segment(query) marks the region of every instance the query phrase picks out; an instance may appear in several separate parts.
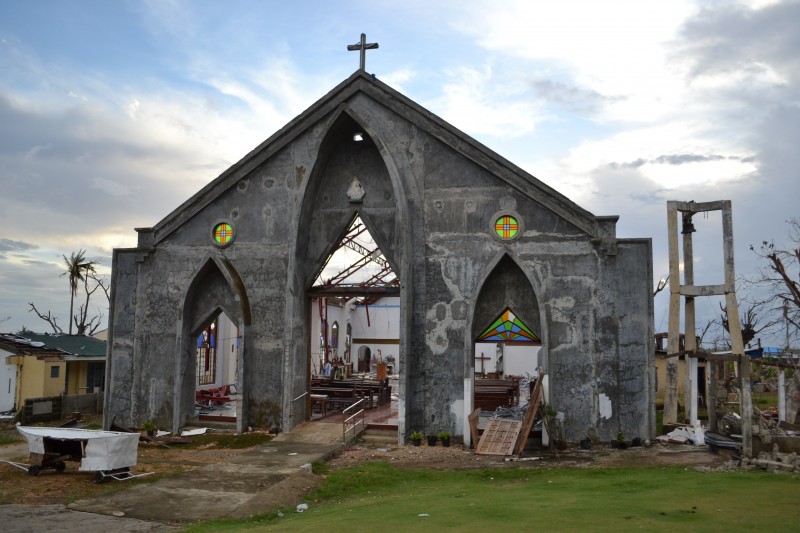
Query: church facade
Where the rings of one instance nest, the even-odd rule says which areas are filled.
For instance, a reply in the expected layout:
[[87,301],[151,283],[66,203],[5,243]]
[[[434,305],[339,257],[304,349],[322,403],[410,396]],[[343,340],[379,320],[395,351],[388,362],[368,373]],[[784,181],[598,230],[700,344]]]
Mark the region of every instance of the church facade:
[[153,227],[138,229],[138,247],[113,251],[105,422],[135,426],[150,418],[176,431],[194,415],[198,337],[210,320],[224,312],[236,328],[238,402],[237,423],[240,430],[252,426],[290,429],[307,418],[306,393],[310,377],[312,283],[334,247],[356,215],[364,222],[400,281],[395,295],[399,297],[399,434],[446,431],[469,438],[466,417],[472,410],[476,338],[505,309],[509,309],[541,339],[540,366],[549,377],[548,403],[563,416],[565,438],[576,442],[592,430],[606,441],[621,432],[628,438],[651,438],[655,433],[655,392],[651,239],[617,239],[616,216],[596,216],[360,69]]

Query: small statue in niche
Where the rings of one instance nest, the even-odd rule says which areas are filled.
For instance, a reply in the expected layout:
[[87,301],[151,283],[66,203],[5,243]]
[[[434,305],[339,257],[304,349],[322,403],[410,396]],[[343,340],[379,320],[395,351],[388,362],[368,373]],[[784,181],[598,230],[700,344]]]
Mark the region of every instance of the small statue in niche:
[[348,199],[352,203],[361,203],[362,200],[365,194],[365,192],[360,182],[355,175],[347,192]]

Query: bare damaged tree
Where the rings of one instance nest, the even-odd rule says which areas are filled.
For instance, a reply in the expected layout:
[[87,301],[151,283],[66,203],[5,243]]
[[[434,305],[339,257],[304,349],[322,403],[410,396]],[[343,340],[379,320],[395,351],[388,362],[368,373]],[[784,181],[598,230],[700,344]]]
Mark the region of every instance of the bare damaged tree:
[[711,320],[706,323],[699,335],[697,335],[697,341],[696,343],[698,347],[703,346],[705,337],[711,327],[715,324],[715,320]]
[[29,302],[31,308],[28,312],[33,311],[41,319],[49,323],[53,331],[53,332],[59,334],[63,333],[63,329],[57,324],[57,317],[53,315],[49,309],[45,315],[37,309],[33,303]]
[[[98,277],[94,271],[92,272],[84,276],[83,281],[85,295],[85,299],[84,303],[80,305],[78,313],[73,316],[77,335],[92,335],[100,325],[103,315],[100,311],[98,315],[88,318],[89,303],[92,296],[100,287],[109,302],[109,295],[108,288],[104,279]],[[90,289],[89,279],[95,282]]]
[[[771,294],[772,310],[782,317],[785,329],[787,353],[792,341],[797,342],[800,331],[800,219],[793,218],[786,222],[789,224],[789,245],[783,248],[770,241],[764,241],[757,250],[752,244],[750,248],[757,256],[766,261],[767,266],[759,270],[759,278],[753,282],[768,288]],[[786,408],[787,420],[794,422],[799,405],[797,393],[800,389],[800,369],[789,351],[785,359],[794,367],[793,378],[789,385]]]
[[796,340],[800,331],[800,219],[794,218],[788,221],[790,228],[789,233],[790,245],[783,249],[771,241],[763,241],[758,249],[751,244],[750,248],[757,256],[766,261],[767,265],[759,270],[759,276],[754,283],[768,288],[771,296],[769,300],[772,304],[772,310],[783,318],[792,331],[790,337]]
[[[75,324],[78,335],[91,335],[97,330],[101,323],[103,316],[102,312],[90,317],[89,312],[89,305],[92,297],[100,288],[109,302],[109,287],[107,281],[96,273],[95,265],[100,264],[96,261],[86,260],[84,249],[76,253],[72,253],[70,257],[63,256],[66,268],[62,276],[68,276],[70,285],[70,321],[69,334],[72,334],[73,323]],[[57,323],[58,318],[49,311],[45,313],[39,311],[34,304],[29,302],[32,311],[41,319],[47,322],[52,328],[54,333],[63,333],[63,329]],[[74,313],[74,300],[81,282],[84,290],[85,298],[77,313]]]
[[[775,325],[778,320],[767,320],[763,318],[765,308],[768,302],[762,301],[761,302],[749,303],[743,308],[743,313],[740,314],[741,331],[743,343],[746,347],[754,339],[758,333]],[[721,314],[720,317],[720,323],[726,332],[730,335],[729,324],[729,319],[726,308],[720,303]]]

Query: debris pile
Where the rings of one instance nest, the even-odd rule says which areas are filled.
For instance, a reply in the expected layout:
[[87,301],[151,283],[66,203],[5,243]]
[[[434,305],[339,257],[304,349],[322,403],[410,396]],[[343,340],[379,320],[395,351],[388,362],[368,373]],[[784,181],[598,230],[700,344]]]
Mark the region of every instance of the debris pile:
[[[755,458],[742,458],[729,461],[715,470],[718,471],[738,471],[742,470],[759,471],[765,471],[775,473],[800,473],[800,456],[796,452],[788,453],[779,453],[777,443],[773,448],[771,452],[762,452]],[[707,468],[700,471],[710,471]]]
[[748,459],[743,457],[741,464],[741,470],[765,470],[769,472],[782,473],[780,472],[791,473],[800,473],[800,457],[796,452],[788,453],[781,453],[777,451],[777,443],[771,453],[761,452],[757,458]]

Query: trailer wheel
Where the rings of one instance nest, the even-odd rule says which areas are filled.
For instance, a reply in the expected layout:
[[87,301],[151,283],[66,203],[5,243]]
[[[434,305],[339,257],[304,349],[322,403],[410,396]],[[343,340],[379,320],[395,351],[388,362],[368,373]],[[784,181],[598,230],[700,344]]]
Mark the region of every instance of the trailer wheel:
[[93,482],[97,484],[101,484],[106,482],[109,479],[100,471],[96,471],[93,477]]
[[59,461],[55,464],[54,468],[57,473],[62,473],[66,470],[66,465],[64,461]]
[[39,465],[30,465],[27,471],[29,476],[38,476],[41,470]]

